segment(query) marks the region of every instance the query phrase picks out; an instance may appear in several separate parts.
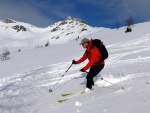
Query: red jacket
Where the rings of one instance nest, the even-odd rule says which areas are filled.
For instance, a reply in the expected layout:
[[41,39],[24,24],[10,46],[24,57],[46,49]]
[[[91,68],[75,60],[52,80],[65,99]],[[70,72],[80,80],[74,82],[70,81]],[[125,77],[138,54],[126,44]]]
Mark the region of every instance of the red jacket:
[[89,61],[85,67],[82,68],[85,70],[86,70],[90,68],[91,66],[96,65],[104,65],[104,61],[100,63],[97,62],[101,59],[102,56],[97,47],[92,47],[92,42],[93,44],[92,40],[91,40],[88,45],[85,52],[82,57],[78,60],[77,59],[76,64],[78,64],[84,61],[88,58]]

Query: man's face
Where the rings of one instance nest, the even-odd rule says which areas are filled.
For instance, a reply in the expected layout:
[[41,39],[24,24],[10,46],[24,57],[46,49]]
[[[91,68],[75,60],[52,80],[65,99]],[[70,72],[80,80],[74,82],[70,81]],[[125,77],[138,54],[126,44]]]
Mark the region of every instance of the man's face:
[[82,44],[83,48],[87,48],[88,44],[88,42],[86,42]]

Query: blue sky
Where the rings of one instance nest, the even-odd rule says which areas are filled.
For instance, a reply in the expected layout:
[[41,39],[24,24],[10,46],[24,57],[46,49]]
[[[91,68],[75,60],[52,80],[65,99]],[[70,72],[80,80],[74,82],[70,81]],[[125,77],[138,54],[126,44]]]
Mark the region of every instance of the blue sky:
[[0,20],[3,20],[7,18],[13,19],[17,21],[25,22],[31,24],[32,24],[38,27],[46,27],[55,23],[56,22],[64,20],[69,16],[76,18],[79,18],[85,21],[94,27],[100,27],[115,28],[116,26],[116,22],[118,21],[120,25],[120,26],[124,26],[125,20],[131,16],[132,16],[134,23],[139,23],[143,22],[150,21],[150,0],[0,0]]

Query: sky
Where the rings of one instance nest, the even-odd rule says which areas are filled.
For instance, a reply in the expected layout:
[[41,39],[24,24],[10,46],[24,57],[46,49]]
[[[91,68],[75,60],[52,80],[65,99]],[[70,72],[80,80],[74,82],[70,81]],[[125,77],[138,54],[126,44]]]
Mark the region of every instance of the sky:
[[0,20],[5,20],[3,19],[9,18],[18,21],[28,23],[34,25],[38,27],[47,27],[55,23],[56,22],[65,20],[68,16],[70,16],[74,18],[79,18],[85,21],[90,25],[94,27],[100,27],[115,28],[118,21],[120,27],[125,25],[125,20],[132,16],[134,23],[138,23],[150,21],[150,9],[149,4],[150,6],[150,0],[0,0]]

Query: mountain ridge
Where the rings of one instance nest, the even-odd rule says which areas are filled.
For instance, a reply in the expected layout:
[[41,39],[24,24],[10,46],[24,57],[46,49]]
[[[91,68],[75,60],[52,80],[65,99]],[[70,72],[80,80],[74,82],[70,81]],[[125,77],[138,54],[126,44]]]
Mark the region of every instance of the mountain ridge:
[[42,46],[40,45],[44,46],[48,41],[51,45],[55,44],[59,44],[64,43],[71,41],[76,41],[80,38],[86,36],[84,35],[90,34],[108,29],[109,28],[97,27],[92,27],[87,23],[84,20],[76,18],[68,17],[65,20],[57,22],[45,28],[39,28],[33,25],[27,23],[21,22],[16,21],[11,19],[6,19],[2,21],[0,21],[0,38],[1,40],[0,45],[1,43],[0,49],[3,49],[4,47],[11,48],[18,48],[31,47],[35,47],[39,45]]

